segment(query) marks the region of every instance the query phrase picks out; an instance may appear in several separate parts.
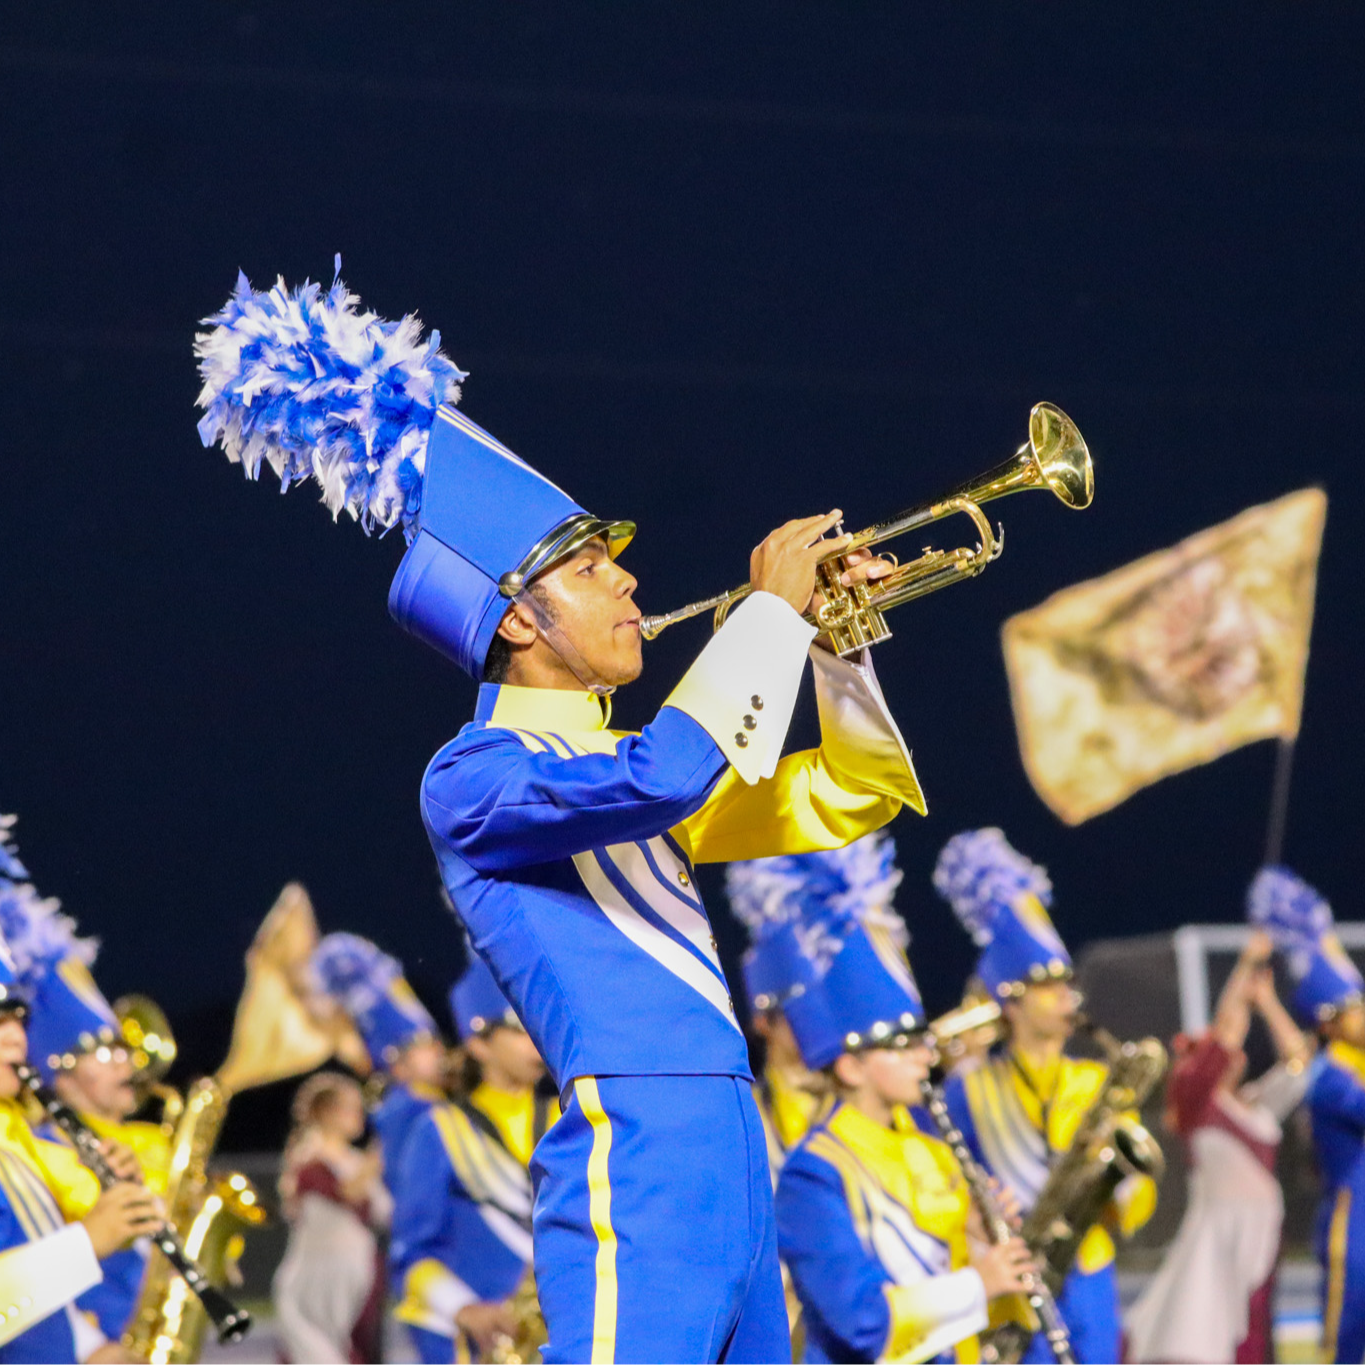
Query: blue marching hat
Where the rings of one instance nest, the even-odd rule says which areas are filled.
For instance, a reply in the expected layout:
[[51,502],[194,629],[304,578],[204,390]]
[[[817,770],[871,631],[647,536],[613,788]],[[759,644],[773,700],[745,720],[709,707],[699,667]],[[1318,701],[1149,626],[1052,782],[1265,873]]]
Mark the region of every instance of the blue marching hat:
[[933,887],[946,899],[982,951],[975,972],[996,1000],[1018,994],[1027,984],[1071,978],[1072,961],[1046,910],[1052,900],[1052,886],[1045,870],[1012,848],[999,828],[992,827],[956,834],[941,850],[933,876]]
[[406,1046],[420,1038],[439,1037],[437,1026],[404,977],[400,963],[363,937],[348,933],[332,933],[323,937],[312,955],[311,968],[320,987],[346,1011],[361,1035],[374,1066],[383,1068],[392,1065]]
[[314,478],[335,518],[344,509],[368,531],[402,524],[409,547],[390,588],[389,610],[399,624],[480,680],[489,646],[511,600],[542,570],[600,536],[614,559],[635,534],[633,522],[598,520],[454,407],[465,375],[440,351],[437,331],[423,344],[420,321],[411,314],[394,323],[359,310],[359,300],[336,278],[329,291],[310,281],[291,293],[280,279],[272,290],[257,293],[240,273],[235,293],[194,344],[203,383],[199,435],[206,446],[218,443],[252,480],[268,462],[286,490],[292,482]]
[[521,1028],[521,1022],[500,989],[483,959],[469,946],[468,951],[469,965],[450,991],[450,1006],[459,1036],[463,1039],[482,1035],[499,1025]]
[[41,898],[31,884],[0,880],[0,928],[12,962],[14,979],[6,988],[24,996],[30,1009],[27,1025],[29,1057],[49,1082],[57,1072],[72,1067],[79,1057],[98,1048],[120,1046],[122,1041],[114,1013],[89,972],[99,947],[94,940],[77,938],[75,922],[61,913],[58,900]]
[[1251,924],[1267,930],[1285,955],[1297,983],[1293,999],[1295,1011],[1309,1026],[1326,1022],[1346,1006],[1360,999],[1365,990],[1365,981],[1336,936],[1331,906],[1319,893],[1287,868],[1269,865],[1260,870],[1247,892],[1247,916]]
[[894,843],[878,832],[835,851],[778,857],[735,866],[750,870],[731,876],[731,899],[742,919],[760,906],[764,922],[776,921],[777,931],[760,931],[759,944],[771,935],[785,958],[788,934],[801,961],[791,968],[792,985],[780,1002],[807,1066],[815,1070],[831,1065],[844,1051],[854,1051],[924,1028],[925,1017],[920,994],[905,954],[909,934],[890,903],[903,874],[894,865]]

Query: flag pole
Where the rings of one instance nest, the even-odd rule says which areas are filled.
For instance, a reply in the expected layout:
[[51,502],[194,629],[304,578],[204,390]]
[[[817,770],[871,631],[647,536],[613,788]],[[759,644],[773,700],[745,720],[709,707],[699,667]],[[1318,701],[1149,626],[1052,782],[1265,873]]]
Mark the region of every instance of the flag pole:
[[1278,745],[1263,861],[1263,865],[1279,863],[1282,855],[1285,831],[1290,784],[1295,748],[1295,737],[1281,737]]

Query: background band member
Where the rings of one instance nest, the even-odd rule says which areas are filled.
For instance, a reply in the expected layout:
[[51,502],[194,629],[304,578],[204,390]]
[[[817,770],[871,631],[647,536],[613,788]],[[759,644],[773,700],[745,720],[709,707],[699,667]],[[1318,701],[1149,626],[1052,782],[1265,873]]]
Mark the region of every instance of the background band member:
[[298,1088],[293,1105],[293,1126],[285,1150],[279,1189],[290,1232],[286,1253],[274,1277],[273,1292],[286,1358],[298,1362],[375,1362],[382,1359],[384,1275],[376,1232],[387,1223],[392,1201],[382,1181],[379,1149],[359,1150],[354,1145],[365,1132],[366,1116],[362,1089],[350,1076],[324,1071],[309,1078]]
[[[411,541],[388,597],[396,620],[482,683],[474,719],[427,767],[421,810],[448,892],[475,945],[543,1056],[566,1110],[534,1155],[537,1283],[549,1330],[546,1359],[780,1359],[788,1350],[763,1129],[751,1096],[747,1053],[693,877],[693,864],[842,845],[923,801],[904,745],[865,658],[851,662],[814,650],[822,747],[778,761],[815,631],[801,616],[814,602],[816,562],[848,541],[821,538],[837,524],[838,512],[789,523],[763,542],[750,561],[754,594],[738,607],[641,734],[610,731],[605,696],[642,667],[634,579],[616,563],[635,527],[596,518],[449,404],[459,374],[410,321],[395,326],[361,313],[343,286],[253,294],[245,280],[196,345],[205,382],[201,434],[255,471],[263,458],[291,478],[318,477],[330,502],[382,526],[402,521]],[[890,569],[862,553],[844,577],[864,581]],[[271,386],[272,404],[251,406],[258,384]],[[357,381],[354,354],[364,354],[366,378]]]
[[[1137,1362],[1268,1361],[1272,1359],[1271,1302],[1285,1202],[1274,1170],[1282,1122],[1303,1098],[1310,1046],[1275,994],[1269,934],[1253,932],[1221,994],[1211,1027],[1197,1040],[1176,1039],[1176,1061],[1168,1082],[1166,1124],[1185,1141],[1189,1162],[1189,1197],[1179,1231],[1167,1252],[1160,1270],[1126,1318],[1129,1358]],[[1255,1082],[1244,1082],[1247,1059],[1243,1047],[1253,1011],[1264,1019],[1281,1060]]]
[[408,1324],[424,1362],[449,1362],[456,1358],[461,1333],[479,1354],[487,1355],[500,1336],[514,1336],[517,1324],[507,1303],[530,1270],[532,1189],[527,1167],[536,1144],[558,1116],[558,1103],[536,1093],[545,1065],[481,959],[471,954],[470,964],[451,992],[452,1013],[475,1076],[466,1096],[434,1107],[414,1128],[403,1166],[391,1257],[395,1276],[401,1278],[403,1297],[397,1316]]
[[[132,1065],[112,1010],[87,969],[96,954],[93,941],[75,939],[69,919],[54,915],[29,920],[23,938],[34,948],[16,947],[25,964],[20,979],[30,1002],[28,1033],[31,1060],[64,1101],[99,1135],[127,1146],[136,1156],[144,1185],[157,1196],[165,1193],[170,1157],[170,1142],[158,1124],[131,1120],[139,1102],[132,1085]],[[142,1241],[116,1251],[102,1262],[103,1281],[80,1296],[77,1308],[95,1316],[102,1333],[117,1342],[134,1312],[150,1254],[150,1242]],[[66,1141],[59,1131],[43,1129],[55,1141]]]
[[[128,1149],[106,1140],[105,1155],[127,1181],[101,1193],[93,1174],[79,1163],[70,1147],[38,1137],[29,1126],[18,1098],[22,1088],[14,1067],[27,1059],[26,1003],[20,994],[14,964],[4,940],[0,940],[0,1307],[6,1311],[0,1330],[0,1362],[71,1362],[122,1357],[75,1306],[75,1297],[102,1281],[101,1261],[159,1225],[162,1216],[155,1198],[139,1181],[136,1160]],[[22,923],[43,911],[32,886],[0,877],[0,924]]]
[[968,1264],[969,1191],[951,1152],[940,1140],[920,1132],[909,1118],[934,1059],[919,994],[904,953],[905,929],[889,902],[899,880],[890,839],[873,835],[841,851],[772,860],[768,878],[791,878],[786,898],[801,916],[799,939],[811,964],[813,982],[789,1002],[789,1019],[807,1065],[828,1072],[837,1096],[833,1110],[792,1149],[780,1175],[776,1199],[779,1246],[803,1306],[807,1361],[927,1360],[960,1343],[967,1358],[975,1358],[975,1334],[987,1325],[987,1302],[997,1295],[1018,1292],[1030,1263],[1027,1250],[1019,1239],[984,1251],[973,1267]]
[[384,1075],[387,1082],[382,1098],[370,1118],[381,1144],[384,1183],[395,1197],[402,1150],[413,1125],[434,1102],[444,1099],[445,1049],[434,1021],[403,975],[400,963],[368,940],[348,932],[325,935],[314,952],[311,967],[320,987],[349,1015],[361,1036],[373,1067]]
[[1329,902],[1286,868],[1262,868],[1248,893],[1251,920],[1267,929],[1284,952],[1297,983],[1292,1003],[1298,1018],[1316,1031],[1323,1047],[1309,1068],[1307,1096],[1317,1161],[1324,1188],[1315,1231],[1315,1248],[1323,1267],[1323,1359],[1355,1362],[1365,1358],[1365,1002],[1361,1001],[1365,982],[1336,937]]
[[[1071,984],[1072,962],[1046,911],[1053,890],[1044,870],[1014,850],[994,828],[956,835],[941,851],[933,882],[983,949],[975,973],[1002,1008],[1009,1038],[980,1067],[950,1077],[945,1088],[949,1109],[980,1162],[1015,1194],[1025,1215],[1045,1185],[1055,1155],[1067,1150],[1082,1118],[1100,1090],[1107,1070],[1101,1063],[1067,1057],[1063,1051],[1074,1030],[1080,998]],[[1079,1361],[1119,1360],[1120,1330],[1113,1239],[1107,1226],[1096,1224],[1085,1239],[1057,1302]],[[1127,1234],[1146,1221],[1155,1206],[1155,1184],[1148,1176],[1130,1177],[1120,1185],[1109,1221]],[[1042,1335],[1035,1336],[1025,1360],[1052,1359]]]

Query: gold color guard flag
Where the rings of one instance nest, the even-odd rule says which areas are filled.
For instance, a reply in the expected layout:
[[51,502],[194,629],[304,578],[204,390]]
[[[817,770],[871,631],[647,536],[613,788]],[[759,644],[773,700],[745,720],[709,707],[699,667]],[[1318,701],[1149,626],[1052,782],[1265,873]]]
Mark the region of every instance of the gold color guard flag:
[[1260,506],[1102,577],[1067,589],[1004,623],[1002,639],[1023,763],[1038,794],[1064,821],[1074,825],[1114,807],[1146,785],[1263,738],[1293,739],[1299,730],[1317,567],[1328,499],[1312,487]]

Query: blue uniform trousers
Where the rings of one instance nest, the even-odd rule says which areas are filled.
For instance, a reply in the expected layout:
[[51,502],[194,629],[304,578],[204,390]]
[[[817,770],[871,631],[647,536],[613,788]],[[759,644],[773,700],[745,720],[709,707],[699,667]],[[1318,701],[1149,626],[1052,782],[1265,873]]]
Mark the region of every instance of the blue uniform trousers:
[[[1073,1269],[1064,1283],[1057,1301],[1060,1313],[1070,1333],[1073,1353],[1080,1365],[1099,1365],[1120,1360],[1121,1331],[1119,1297],[1113,1262],[1092,1273],[1085,1274]],[[1055,1358],[1043,1334],[1037,1333],[1022,1359],[1030,1365],[1052,1365]]]
[[550,1340],[542,1352],[545,1362],[767,1362],[791,1360],[789,1337],[778,1259],[765,1135],[748,1083],[732,1076],[579,1077],[566,1091],[563,1115],[540,1142],[533,1156],[535,1271]]
[[1325,1199],[1319,1213],[1315,1240],[1317,1253],[1324,1270],[1322,1285],[1324,1360],[1355,1362],[1365,1360],[1365,1202],[1348,1186],[1342,1186],[1333,1197]]

